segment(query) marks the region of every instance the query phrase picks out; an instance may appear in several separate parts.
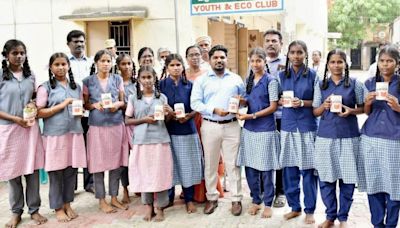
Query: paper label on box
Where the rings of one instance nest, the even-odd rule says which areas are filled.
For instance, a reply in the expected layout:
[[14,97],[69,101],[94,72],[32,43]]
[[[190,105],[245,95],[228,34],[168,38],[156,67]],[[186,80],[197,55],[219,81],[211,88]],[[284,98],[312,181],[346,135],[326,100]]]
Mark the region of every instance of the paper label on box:
[[74,100],[72,103],[72,115],[75,116],[82,116],[83,114],[83,104],[82,100]]
[[237,113],[239,109],[239,99],[234,97],[231,97],[229,101],[228,112],[233,113]]
[[186,116],[185,113],[185,108],[183,103],[176,103],[175,105],[174,103],[174,108],[176,117],[179,118],[184,118]]
[[330,112],[339,113],[342,111],[342,96],[340,95],[331,95],[330,97],[331,103]]
[[163,105],[156,105],[155,108],[154,115],[154,119],[157,120],[164,120],[164,116]]
[[103,108],[112,108],[113,106],[112,97],[111,93],[105,93],[101,94],[101,96],[102,104]]
[[376,82],[376,100],[385,100],[387,99],[388,91],[388,82]]
[[294,91],[283,91],[282,98],[283,103],[282,106],[288,108],[292,107],[292,101],[294,98]]
[[36,110],[33,108],[29,108],[27,107],[23,109],[23,119],[27,121],[27,126],[33,126],[35,124],[35,120]]

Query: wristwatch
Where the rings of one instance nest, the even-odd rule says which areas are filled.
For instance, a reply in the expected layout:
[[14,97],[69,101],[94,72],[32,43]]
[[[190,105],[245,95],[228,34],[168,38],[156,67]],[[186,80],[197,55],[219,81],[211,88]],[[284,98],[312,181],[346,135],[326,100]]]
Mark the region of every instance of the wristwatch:
[[304,107],[304,101],[302,100],[300,100],[300,107]]
[[253,119],[257,119],[257,117],[255,113],[252,114],[252,119],[255,120]]

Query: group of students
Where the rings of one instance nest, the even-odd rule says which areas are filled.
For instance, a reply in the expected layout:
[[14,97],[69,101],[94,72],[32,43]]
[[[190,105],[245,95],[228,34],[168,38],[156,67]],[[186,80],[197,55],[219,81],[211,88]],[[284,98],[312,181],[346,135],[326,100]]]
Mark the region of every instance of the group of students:
[[[75,82],[68,57],[63,53],[54,53],[49,59],[49,79],[36,89],[34,76],[31,72],[26,55],[26,46],[19,40],[8,40],[4,46],[2,54],[4,58],[0,77],[0,180],[9,182],[9,200],[13,215],[6,227],[16,227],[20,221],[24,205],[24,196],[21,177],[26,177],[26,200],[31,218],[39,224],[46,222],[46,218],[39,214],[40,201],[38,169],[43,168],[49,173],[50,183],[49,196],[50,208],[55,210],[58,221],[66,222],[78,216],[70,206],[73,201],[77,168],[87,167],[94,179],[95,196],[99,201],[99,208],[106,213],[115,212],[115,208],[127,209],[128,191],[141,193],[141,199],[146,208],[145,220],[163,221],[165,209],[173,199],[172,187],[181,184],[188,214],[195,212],[194,187],[204,178],[202,145],[195,119],[200,117],[191,104],[191,93],[197,77],[207,77],[207,75],[186,78],[185,63],[179,54],[168,54],[162,75],[158,75],[149,62],[148,54],[154,55],[150,48],[142,48],[138,55],[140,66],[137,72],[131,57],[126,54],[119,55],[116,62],[119,74],[110,73],[112,66],[112,54],[106,50],[99,50],[94,57],[95,70],[83,80],[82,87]],[[379,52],[376,76],[367,80],[365,85],[350,77],[345,52],[336,49],[328,52],[323,79],[319,81],[315,71],[308,67],[308,50],[304,41],[294,41],[289,44],[285,69],[275,78],[270,75],[264,49],[256,48],[249,52],[250,74],[245,80],[245,91],[238,97],[241,106],[247,106],[247,112],[237,112],[236,118],[245,122],[241,132],[240,148],[235,165],[244,167],[252,199],[249,213],[255,216],[264,202],[265,208],[262,217],[271,217],[274,194],[274,170],[283,169],[284,191],[292,211],[284,215],[286,220],[301,216],[300,189],[300,176],[303,180],[304,203],[307,224],[314,223],[318,183],[326,210],[326,220],[319,227],[332,227],[336,218],[344,228],[352,202],[355,185],[368,193],[372,224],[377,227],[397,227],[400,206],[400,154],[400,85],[397,70],[400,59],[399,52],[394,46],[387,46]],[[73,115],[75,100],[81,100],[85,109],[90,111],[86,148],[79,114]],[[388,82],[386,99],[377,99],[376,82]],[[197,45],[186,49],[186,57],[197,56],[199,65],[201,50]],[[42,137],[38,126],[25,117],[29,113],[37,118],[44,118]],[[281,132],[277,133],[274,113],[282,105]],[[107,203],[104,179],[104,171],[109,171],[109,193],[112,202]],[[332,113],[333,97],[338,95],[342,98],[340,111]],[[356,114],[367,113],[368,117],[360,133]],[[124,203],[117,200],[120,178],[124,189]],[[336,194],[337,183],[340,189],[339,206]]]
[[[252,212],[259,210],[260,198],[260,175],[264,186],[263,200],[266,208],[270,208],[273,197],[273,188],[271,173],[277,166],[283,169],[284,191],[292,211],[284,215],[286,220],[299,216],[301,212],[299,180],[302,175],[303,181],[305,223],[310,224],[315,222],[313,216],[316,207],[317,187],[319,182],[322,201],[326,207],[326,220],[318,227],[332,227],[337,218],[340,222],[340,226],[345,228],[353,198],[356,183],[360,191],[367,191],[371,215],[371,223],[376,227],[397,227],[400,206],[399,195],[400,157],[398,151],[400,144],[400,115],[399,50],[394,46],[386,46],[379,53],[376,75],[366,81],[365,85],[350,76],[345,52],[337,49],[330,51],[327,56],[323,80],[319,80],[315,72],[307,67],[307,45],[302,41],[297,40],[289,44],[285,69],[279,73],[278,79],[269,77],[268,66],[265,67],[265,54],[262,49],[255,49],[249,54],[251,69],[250,75],[246,80],[247,84],[248,108],[247,114],[239,115],[239,119],[246,119],[242,132],[242,139],[238,165],[244,165],[248,182],[253,200]],[[280,136],[276,136],[274,120],[271,115],[278,105],[283,105]],[[356,115],[365,113],[369,116],[360,132]],[[386,90],[377,89],[377,83],[386,83]],[[340,95],[339,110],[335,110],[338,97]],[[338,202],[336,194],[337,184],[340,190]],[[264,119],[259,123],[261,115]]]

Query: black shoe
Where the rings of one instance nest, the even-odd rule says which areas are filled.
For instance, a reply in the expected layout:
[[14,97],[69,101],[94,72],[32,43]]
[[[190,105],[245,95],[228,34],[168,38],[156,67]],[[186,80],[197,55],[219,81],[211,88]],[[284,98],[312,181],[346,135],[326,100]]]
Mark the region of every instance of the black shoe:
[[204,214],[212,214],[214,211],[218,206],[218,202],[217,200],[213,201],[211,201],[207,200],[204,210]]
[[85,191],[91,193],[93,193],[94,195],[95,191],[95,190],[93,186],[90,186],[86,188]]
[[238,202],[232,202],[232,207],[231,212],[234,216],[238,216],[241,215],[242,211],[242,205],[240,201]]

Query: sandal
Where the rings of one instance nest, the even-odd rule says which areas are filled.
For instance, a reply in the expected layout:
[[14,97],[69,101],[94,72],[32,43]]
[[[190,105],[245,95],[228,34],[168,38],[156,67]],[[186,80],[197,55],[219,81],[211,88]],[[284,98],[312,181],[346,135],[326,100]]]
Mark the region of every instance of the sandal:
[[286,199],[285,195],[278,195],[277,197],[276,195],[273,205],[273,207],[277,208],[281,208],[285,206],[286,204]]

